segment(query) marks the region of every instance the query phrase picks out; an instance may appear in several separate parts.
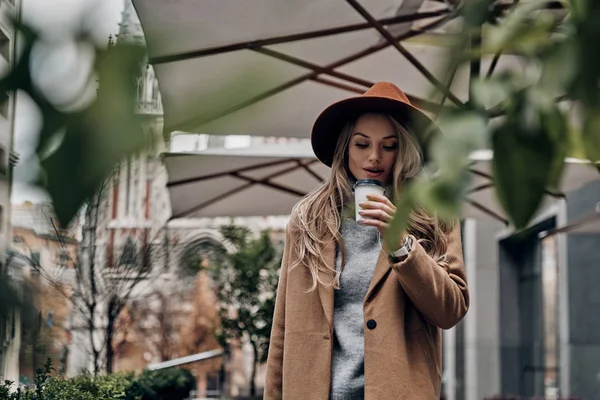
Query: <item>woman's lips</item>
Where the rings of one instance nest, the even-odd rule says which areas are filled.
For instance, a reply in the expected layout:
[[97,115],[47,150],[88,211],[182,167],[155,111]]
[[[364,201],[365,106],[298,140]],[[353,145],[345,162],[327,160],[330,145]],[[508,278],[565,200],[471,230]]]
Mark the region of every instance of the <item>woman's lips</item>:
[[382,175],[384,171],[383,170],[371,169],[364,169],[364,170],[369,178],[376,178]]

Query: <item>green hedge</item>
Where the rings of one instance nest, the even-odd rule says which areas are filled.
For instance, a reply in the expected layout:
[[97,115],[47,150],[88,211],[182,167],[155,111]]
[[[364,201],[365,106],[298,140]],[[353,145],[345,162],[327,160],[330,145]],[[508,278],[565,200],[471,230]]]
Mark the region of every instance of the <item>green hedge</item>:
[[73,378],[57,377],[50,377],[51,364],[47,363],[44,370],[39,370],[35,380],[35,387],[19,390],[11,393],[9,389],[12,383],[7,381],[0,385],[0,400],[138,400],[184,400],[195,387],[195,380],[189,371],[182,369],[172,369],[156,371],[145,371],[137,376],[131,373],[118,373],[94,377],[88,373]]

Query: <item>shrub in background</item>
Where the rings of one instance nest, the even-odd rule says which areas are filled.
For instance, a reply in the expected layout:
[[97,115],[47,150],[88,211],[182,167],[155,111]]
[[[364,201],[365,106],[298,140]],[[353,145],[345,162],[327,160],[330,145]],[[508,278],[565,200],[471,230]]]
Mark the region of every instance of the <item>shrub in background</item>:
[[190,391],[195,389],[196,384],[195,379],[191,373],[185,369],[179,369],[171,368],[171,369],[152,371],[145,371],[138,377],[137,381],[138,389],[141,395],[140,400],[185,400],[189,395]]
[[90,374],[85,374],[72,378],[66,378],[62,376],[52,377],[52,364],[49,359],[43,369],[39,369],[36,375],[34,387],[10,391],[12,382],[6,381],[0,384],[0,400],[139,400],[184,400],[195,387],[195,379],[189,371],[184,369],[171,369],[155,371],[145,371],[138,376],[132,373],[117,373],[95,377]]

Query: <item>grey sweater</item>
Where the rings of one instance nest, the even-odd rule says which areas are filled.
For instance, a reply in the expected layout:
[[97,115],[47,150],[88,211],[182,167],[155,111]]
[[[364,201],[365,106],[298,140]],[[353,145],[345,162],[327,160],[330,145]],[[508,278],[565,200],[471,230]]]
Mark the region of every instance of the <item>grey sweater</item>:
[[[363,304],[374,270],[380,250],[377,228],[358,224],[354,219],[346,219],[342,222],[341,233],[344,241],[345,253],[345,261],[340,280],[340,289],[335,291],[334,304],[334,338],[332,360],[331,400],[357,400],[364,399],[364,327]],[[341,267],[341,251],[337,252],[337,269]]]

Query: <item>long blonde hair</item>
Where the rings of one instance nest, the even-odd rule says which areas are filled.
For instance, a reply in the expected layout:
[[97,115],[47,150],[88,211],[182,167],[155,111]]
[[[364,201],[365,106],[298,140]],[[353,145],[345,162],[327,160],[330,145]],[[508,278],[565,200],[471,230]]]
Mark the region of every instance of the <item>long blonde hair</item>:
[[[332,164],[330,177],[318,188],[303,198],[294,208],[292,212],[293,217],[290,221],[291,227],[296,233],[293,245],[297,257],[290,267],[304,266],[308,268],[313,278],[312,291],[316,289],[318,284],[339,288],[339,281],[341,270],[335,271],[335,265],[328,265],[322,256],[322,252],[333,240],[342,253],[343,261],[343,240],[340,233],[342,218],[342,212],[351,198],[352,191],[348,169],[348,149],[356,121],[350,121],[344,127],[338,139]],[[398,153],[393,172],[393,190],[392,201],[396,200],[404,184],[422,171],[422,153],[419,143],[411,132],[392,117],[386,114],[398,136]],[[449,222],[445,222],[430,215],[422,208],[416,208],[409,219],[408,233],[414,235],[429,254],[445,267],[445,255],[447,248],[447,234],[452,226]],[[333,279],[323,280],[323,277],[330,277],[334,275]]]

